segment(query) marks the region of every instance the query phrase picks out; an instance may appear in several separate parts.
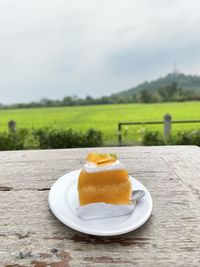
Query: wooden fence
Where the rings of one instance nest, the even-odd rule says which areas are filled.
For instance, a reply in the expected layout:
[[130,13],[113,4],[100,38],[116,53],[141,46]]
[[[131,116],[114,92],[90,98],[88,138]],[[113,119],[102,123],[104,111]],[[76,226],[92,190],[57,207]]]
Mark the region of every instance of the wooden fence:
[[118,125],[118,145],[121,146],[122,144],[122,126],[127,125],[154,125],[163,124],[163,129],[164,139],[166,139],[170,136],[172,127],[172,124],[178,124],[183,123],[181,124],[190,123],[200,123],[200,120],[172,120],[172,116],[169,114],[165,114],[163,118],[163,121],[155,121],[137,122],[119,122]]

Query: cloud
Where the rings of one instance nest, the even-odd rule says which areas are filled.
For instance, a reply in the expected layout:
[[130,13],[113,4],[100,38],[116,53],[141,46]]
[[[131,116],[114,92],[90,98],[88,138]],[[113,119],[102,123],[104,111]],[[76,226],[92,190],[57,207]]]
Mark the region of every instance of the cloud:
[[95,96],[105,95],[128,88],[146,79],[149,80],[172,70],[173,61],[177,61],[182,71],[198,73],[199,65],[199,57],[198,46],[200,42],[200,37],[198,33],[198,25],[200,25],[200,5],[198,0],[187,1],[183,0],[126,0],[122,1],[116,0],[78,0],[74,1],[64,0],[28,0],[1,0],[0,5],[0,101],[4,103],[36,100],[42,97],[61,98],[66,95],[75,95],[84,96],[88,94]]

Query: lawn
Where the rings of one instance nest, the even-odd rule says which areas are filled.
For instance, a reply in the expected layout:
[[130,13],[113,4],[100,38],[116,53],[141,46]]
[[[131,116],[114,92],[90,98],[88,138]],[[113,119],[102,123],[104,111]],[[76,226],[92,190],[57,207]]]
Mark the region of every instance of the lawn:
[[[149,104],[128,104],[106,105],[84,106],[50,108],[19,109],[3,110],[0,111],[0,131],[4,131],[7,130],[7,122],[12,119],[17,122],[17,128],[45,127],[66,128],[70,128],[83,131],[89,128],[94,128],[102,131],[106,143],[113,144],[117,142],[117,128],[118,122],[133,121],[158,121],[162,120],[165,113],[171,113],[173,120],[200,119],[200,102],[184,102],[182,103],[171,103]],[[124,142],[131,142],[133,139],[138,140],[140,137],[138,133],[140,132],[141,128],[140,126],[123,126],[123,138]],[[200,128],[200,124],[180,124],[178,125],[173,125],[173,132],[183,129],[189,129]],[[148,126],[147,129],[162,131],[163,125],[158,126]]]

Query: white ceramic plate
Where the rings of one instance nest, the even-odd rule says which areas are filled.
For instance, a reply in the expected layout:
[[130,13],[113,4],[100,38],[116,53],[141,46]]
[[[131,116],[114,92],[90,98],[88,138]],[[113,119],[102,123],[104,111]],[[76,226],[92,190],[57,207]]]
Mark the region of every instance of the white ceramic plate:
[[83,220],[76,215],[76,210],[79,206],[78,194],[77,187],[78,177],[81,170],[77,170],[69,173],[59,178],[53,185],[50,190],[49,195],[49,205],[52,211],[57,218],[63,223],[71,228],[83,233],[100,236],[111,236],[118,235],[129,232],[136,229],[145,223],[148,219],[152,211],[152,199],[150,194],[148,190],[138,181],[134,178],[130,176],[131,183],[134,190],[141,189],[145,190],[145,196],[137,203],[133,213],[128,215],[110,218],[91,220],[89,221]]

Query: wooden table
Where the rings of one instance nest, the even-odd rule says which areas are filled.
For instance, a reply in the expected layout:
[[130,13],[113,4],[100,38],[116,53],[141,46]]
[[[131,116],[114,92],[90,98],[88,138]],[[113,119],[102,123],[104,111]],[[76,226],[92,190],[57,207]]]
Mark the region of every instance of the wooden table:
[[[13,267],[31,266],[38,267],[93,266],[175,266],[200,266],[200,148],[193,146],[179,146],[177,147],[125,147],[90,149],[75,149],[32,151],[0,152],[0,266]],[[136,231],[118,237],[95,237],[79,233],[65,226],[54,217],[48,206],[48,197],[49,189],[56,179],[68,172],[83,166],[85,156],[90,151],[116,152],[131,174],[139,180],[148,188],[152,195],[154,206],[152,215],[148,222]]]

